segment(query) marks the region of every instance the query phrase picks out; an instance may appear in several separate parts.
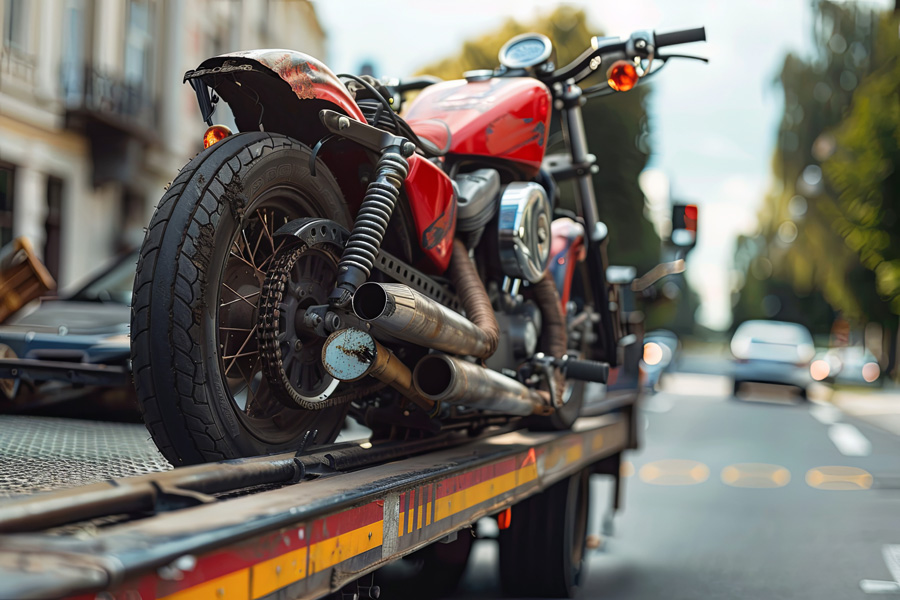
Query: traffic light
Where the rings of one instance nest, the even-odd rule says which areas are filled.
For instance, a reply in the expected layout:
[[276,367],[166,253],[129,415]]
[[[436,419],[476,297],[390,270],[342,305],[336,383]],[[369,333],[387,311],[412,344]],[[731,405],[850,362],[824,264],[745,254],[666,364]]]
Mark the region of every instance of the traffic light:
[[671,240],[674,245],[690,250],[696,245],[698,221],[698,209],[696,204],[677,204],[673,204],[672,215],[672,229]]

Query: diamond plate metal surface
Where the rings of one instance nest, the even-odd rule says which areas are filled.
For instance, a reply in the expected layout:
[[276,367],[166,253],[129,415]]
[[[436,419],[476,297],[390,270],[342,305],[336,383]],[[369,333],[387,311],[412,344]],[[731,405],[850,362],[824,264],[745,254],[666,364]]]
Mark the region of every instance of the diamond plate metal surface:
[[168,470],[172,467],[157,450],[145,427],[140,424],[103,422],[57,418],[4,415],[0,417],[0,498],[31,494],[98,482],[108,479]]

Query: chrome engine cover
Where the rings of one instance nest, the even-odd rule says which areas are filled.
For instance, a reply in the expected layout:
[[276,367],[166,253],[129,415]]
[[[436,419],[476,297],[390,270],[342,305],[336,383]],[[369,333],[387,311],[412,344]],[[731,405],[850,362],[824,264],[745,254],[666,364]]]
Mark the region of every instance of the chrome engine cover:
[[498,224],[498,234],[500,261],[504,274],[515,279],[523,279],[531,283],[535,283],[541,280],[549,259],[551,243],[551,225],[552,217],[550,203],[544,188],[539,184],[532,182],[515,182],[508,185],[501,196]]

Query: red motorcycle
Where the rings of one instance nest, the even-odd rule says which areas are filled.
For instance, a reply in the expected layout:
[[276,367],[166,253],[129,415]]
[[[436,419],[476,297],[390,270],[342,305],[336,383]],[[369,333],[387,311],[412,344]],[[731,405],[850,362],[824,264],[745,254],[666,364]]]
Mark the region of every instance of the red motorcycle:
[[[146,424],[160,450],[175,465],[309,448],[334,442],[348,413],[373,430],[373,438],[412,439],[454,430],[481,431],[489,427],[568,428],[585,409],[586,383],[635,378],[642,345],[640,324],[624,317],[632,275],[607,281],[604,247],[607,229],[598,219],[580,106],[585,99],[628,89],[666,63],[662,47],[705,40],[703,28],[664,34],[637,32],[627,39],[592,38],[592,47],[571,64],[557,69],[551,41],[539,33],[516,36],[501,49],[498,69],[467,73],[465,80],[440,82],[430,78],[385,82],[349,75],[337,76],[315,58],[285,49],[238,52],[209,59],[184,77],[195,89],[207,129],[204,150],[183,168],[160,201],[148,229],[137,268],[131,325],[133,370]],[[578,216],[557,211],[557,181],[574,179],[580,202]],[[568,151],[566,155],[544,156],[553,110],[558,112]],[[240,134],[211,122],[219,99],[228,104]],[[604,69],[607,80],[582,90],[577,83]],[[420,91],[402,118],[397,113],[409,91]]]

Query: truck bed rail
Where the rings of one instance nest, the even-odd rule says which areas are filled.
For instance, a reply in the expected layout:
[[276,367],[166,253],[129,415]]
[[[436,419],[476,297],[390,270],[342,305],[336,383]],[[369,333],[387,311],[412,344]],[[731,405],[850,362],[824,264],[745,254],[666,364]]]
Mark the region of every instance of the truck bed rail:
[[[257,599],[273,597],[315,598],[475,522],[479,518],[496,513],[570,475],[624,450],[628,440],[628,420],[618,414],[580,419],[573,431],[548,433],[512,432],[365,468],[366,444],[346,444],[317,459],[277,456],[210,464],[114,481],[33,498],[0,503],[0,530],[30,532],[0,534],[0,596],[20,598],[72,597],[93,599],[102,590],[115,598],[227,598]],[[65,496],[92,507],[85,497],[107,504],[101,512],[148,509],[128,504],[149,488],[156,489],[156,513],[137,520],[82,531],[76,536],[34,528],[59,522]],[[287,477],[289,485],[236,497],[219,498],[189,488],[194,484],[261,473]],[[109,497],[132,498],[115,507]]]

